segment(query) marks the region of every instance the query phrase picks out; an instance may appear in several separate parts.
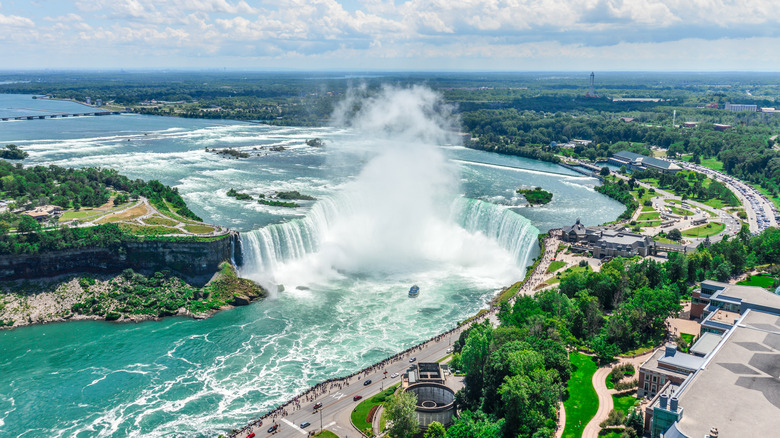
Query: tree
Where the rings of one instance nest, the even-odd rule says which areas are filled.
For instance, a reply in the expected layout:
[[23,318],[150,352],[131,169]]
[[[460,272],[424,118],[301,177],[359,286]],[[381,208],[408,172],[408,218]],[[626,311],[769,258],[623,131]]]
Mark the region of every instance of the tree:
[[40,225],[35,219],[28,215],[21,215],[19,223],[17,227],[17,231],[21,233],[35,232],[40,230]]
[[682,235],[679,229],[675,228],[674,228],[667,233],[667,238],[671,240],[677,241],[681,240],[682,236]]
[[427,430],[425,434],[424,433],[424,438],[446,438],[447,434],[444,427],[441,423],[434,421],[429,425]]
[[404,391],[391,398],[385,407],[388,420],[392,421],[392,425],[389,430],[390,434],[395,438],[410,438],[419,432],[419,425],[415,411],[417,400],[415,393]]
[[606,176],[610,175],[610,170],[608,167],[604,166],[605,167],[602,167],[599,173],[599,175],[606,177]]

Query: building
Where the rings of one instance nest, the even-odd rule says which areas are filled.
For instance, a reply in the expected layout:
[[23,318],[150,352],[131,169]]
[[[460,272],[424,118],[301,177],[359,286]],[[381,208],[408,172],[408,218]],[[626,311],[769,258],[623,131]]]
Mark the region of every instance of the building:
[[419,424],[422,430],[426,430],[431,423],[435,421],[447,426],[452,423],[452,419],[455,414],[455,391],[446,385],[446,373],[439,363],[430,363],[420,362],[409,367],[402,377],[402,386],[405,391],[409,391],[415,394],[417,398],[417,404],[415,410]]
[[97,99],[96,102],[96,106],[100,107],[103,106],[103,103],[101,99]]
[[681,383],[667,381],[650,403],[646,409],[645,427],[652,438],[673,438],[764,437],[777,436],[780,429],[780,336],[780,308],[772,312],[748,308],[736,324],[722,337],[716,348],[703,358],[700,366]]
[[655,254],[655,243],[650,237],[621,230],[594,227],[590,228],[585,227],[578,218],[574,225],[562,227],[562,241],[573,243],[572,249],[575,250],[591,252],[593,256],[599,258],[620,256],[622,257],[645,256]]
[[724,124],[713,124],[714,129],[718,131],[724,131],[732,128],[732,125]]
[[25,211],[21,213],[32,217],[40,222],[46,221],[61,216],[63,211],[61,207],[54,205],[46,205],[37,207],[33,210]]
[[92,103],[91,97],[86,97],[85,102],[87,105],[91,105]]
[[627,169],[632,170],[655,170],[664,173],[675,173],[681,170],[679,166],[671,162],[626,151],[621,151],[608,159],[609,163],[619,166],[626,166]]
[[641,365],[639,369],[637,397],[644,397],[651,398],[655,397],[668,381],[679,386],[687,377],[698,369],[704,361],[704,358],[695,355],[683,353],[677,351],[677,345],[673,343],[669,343],[663,348],[658,350],[646,361]]
[[690,128],[695,128],[698,124],[698,122],[684,122],[683,125],[683,127]]
[[695,291],[691,311],[692,315],[704,316],[701,327],[702,335],[690,350],[691,354],[670,352],[670,346],[656,353],[640,367],[640,384],[638,396],[653,397],[646,409],[645,427],[652,438],[689,438],[708,437],[777,436],[780,420],[780,296],[759,287],[743,286],[704,280],[699,291]]
[[735,104],[726,103],[725,106],[725,110],[732,111],[750,111],[754,112],[758,111],[758,109],[757,105]]

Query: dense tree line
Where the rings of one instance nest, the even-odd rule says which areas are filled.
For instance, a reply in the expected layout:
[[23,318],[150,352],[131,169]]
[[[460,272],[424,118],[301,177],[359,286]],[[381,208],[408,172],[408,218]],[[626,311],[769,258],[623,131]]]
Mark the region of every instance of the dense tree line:
[[146,182],[140,179],[132,180],[112,169],[90,168],[72,169],[52,165],[44,166],[24,167],[20,164],[15,165],[5,161],[0,161],[0,187],[5,197],[15,200],[18,205],[33,204],[34,206],[52,204],[65,208],[97,207],[104,204],[110,199],[111,189],[124,192],[135,198],[142,196],[147,198],[159,209],[166,211],[173,209],[182,216],[196,220],[202,220],[188,208],[176,189],[165,185],[156,180]]

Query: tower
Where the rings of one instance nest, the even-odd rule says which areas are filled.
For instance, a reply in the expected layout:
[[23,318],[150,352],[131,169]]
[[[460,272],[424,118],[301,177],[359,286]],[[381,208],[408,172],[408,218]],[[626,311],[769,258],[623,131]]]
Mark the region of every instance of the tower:
[[590,78],[590,85],[589,90],[586,94],[586,96],[591,97],[598,97],[595,92],[594,86],[595,80],[595,73],[591,71]]

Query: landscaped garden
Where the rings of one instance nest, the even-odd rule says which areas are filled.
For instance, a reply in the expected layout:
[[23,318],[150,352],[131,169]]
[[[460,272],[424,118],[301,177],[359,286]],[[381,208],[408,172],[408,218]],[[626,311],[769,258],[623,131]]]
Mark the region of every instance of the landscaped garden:
[[761,287],[769,290],[773,292],[775,288],[775,284],[778,280],[778,278],[763,274],[753,275],[747,277],[747,279],[736,283],[740,285]]
[[364,400],[355,408],[351,414],[351,418],[352,422],[359,430],[364,431],[371,436],[373,431],[371,422],[367,421],[369,413],[374,407],[383,404],[395,391],[398,386],[398,383],[373,396]]
[[566,414],[566,422],[563,434],[564,438],[576,438],[581,437],[583,430],[598,410],[598,397],[592,383],[592,378],[598,367],[593,358],[578,352],[571,352],[569,358],[573,369],[571,377],[567,384],[568,397],[564,402]]

